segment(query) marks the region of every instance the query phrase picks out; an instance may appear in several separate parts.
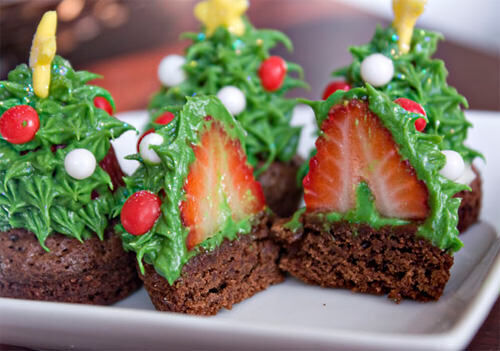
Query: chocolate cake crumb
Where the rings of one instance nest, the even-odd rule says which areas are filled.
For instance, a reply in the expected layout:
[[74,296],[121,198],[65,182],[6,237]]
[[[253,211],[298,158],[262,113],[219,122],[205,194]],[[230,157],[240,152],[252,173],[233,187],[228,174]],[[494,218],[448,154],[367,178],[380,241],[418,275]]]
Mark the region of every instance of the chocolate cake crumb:
[[462,233],[466,231],[470,226],[476,223],[479,219],[480,212],[482,199],[482,183],[480,175],[477,169],[473,165],[472,169],[476,175],[476,177],[470,185],[472,191],[462,191],[455,195],[455,197],[463,198],[458,211],[459,221],[458,226],[458,230]]
[[424,239],[415,236],[417,225],[394,226],[386,226],[376,230],[367,225],[343,222],[333,223],[330,229],[325,229],[324,223],[314,216],[304,215],[302,219],[304,226],[295,233],[283,226],[286,221],[278,221],[273,225],[272,234],[282,246],[282,255],[280,261],[280,268],[307,283],[324,287],[343,288],[358,292],[380,295],[387,294],[389,298],[399,303],[403,298],[425,301],[438,300],[442,294],[450,275],[449,271],[453,263],[453,257]]
[[297,174],[300,167],[304,160],[297,155],[292,161],[288,162],[275,161],[258,177],[258,181],[261,183],[266,201],[271,210],[280,217],[289,217],[296,211],[300,203],[302,196],[303,188],[297,185]]
[[239,236],[235,241],[224,240],[222,244],[213,251],[201,253],[194,257],[184,266],[180,277],[170,286],[166,279],[159,275],[151,265],[145,265],[145,275],[140,275],[154,305],[158,310],[203,315],[214,315],[222,308],[231,309],[233,305],[249,297],[273,284],[281,283],[285,277],[278,267],[279,247],[268,237],[271,223],[270,219],[266,215],[258,224],[253,227],[251,233]]
[[49,253],[43,249],[33,233],[24,229],[15,229],[0,233],[0,296],[5,297],[50,301],[104,305],[111,304],[122,299],[140,287],[140,282],[135,269],[135,255],[123,251],[121,241],[114,233],[112,224],[105,234],[105,239],[102,241],[94,235],[82,243],[75,239],[61,234],[53,234],[48,237],[45,243],[50,250]]

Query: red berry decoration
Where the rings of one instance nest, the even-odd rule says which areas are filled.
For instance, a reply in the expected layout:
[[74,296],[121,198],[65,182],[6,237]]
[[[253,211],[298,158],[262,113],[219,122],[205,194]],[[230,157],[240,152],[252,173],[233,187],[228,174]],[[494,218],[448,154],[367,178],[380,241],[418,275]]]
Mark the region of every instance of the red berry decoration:
[[145,132],[144,133],[138,140],[137,145],[137,151],[139,154],[140,150],[139,148],[140,144],[145,136],[156,131],[154,130],[156,129],[152,128],[150,129]]
[[161,209],[161,201],[158,196],[148,191],[143,190],[135,193],[127,199],[122,208],[120,219],[125,230],[132,235],[143,235],[151,229],[160,215]]
[[329,84],[325,89],[323,93],[322,99],[325,100],[331,95],[335,92],[339,90],[350,91],[351,87],[347,82],[343,81],[334,81]]
[[105,98],[100,96],[96,96],[93,101],[95,107],[105,110],[109,115],[113,115],[113,109],[109,101]]
[[166,125],[170,123],[175,117],[175,116],[172,112],[166,111],[166,112],[159,116],[158,116],[154,122],[154,123],[162,125]]
[[21,144],[26,143],[32,140],[39,129],[40,123],[37,112],[30,105],[18,105],[8,109],[8,110],[4,112],[0,118],[0,133],[5,140],[13,144]]
[[399,105],[408,112],[421,114],[425,116],[426,116],[426,113],[422,106],[416,102],[412,100],[405,98],[402,97],[395,100],[394,101],[395,103]]
[[424,118],[418,118],[415,122],[414,124],[417,131],[421,132],[425,129],[427,122]]
[[259,69],[258,73],[262,84],[265,90],[270,91],[275,91],[282,87],[287,71],[287,66],[285,61],[281,57],[277,56],[272,56],[267,59],[263,61]]
[[[422,106],[416,102],[412,100],[405,98],[399,98],[393,101],[399,105],[408,112],[420,114],[426,117],[426,113]],[[423,118],[418,118],[415,122],[415,126],[416,130],[422,132],[425,128],[427,123],[425,119]]]

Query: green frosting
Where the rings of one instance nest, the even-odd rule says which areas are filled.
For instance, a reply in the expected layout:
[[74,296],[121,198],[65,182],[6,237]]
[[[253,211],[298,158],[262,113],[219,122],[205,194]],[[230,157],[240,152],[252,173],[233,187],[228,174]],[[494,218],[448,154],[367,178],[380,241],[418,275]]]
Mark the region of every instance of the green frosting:
[[354,60],[351,65],[333,73],[333,75],[342,76],[354,87],[365,86],[360,73],[360,66],[364,58],[373,53],[382,53],[393,60],[395,73],[392,81],[379,89],[388,95],[391,100],[401,97],[409,98],[421,104],[425,109],[429,122],[426,128],[426,133],[442,135],[443,139],[440,148],[454,150],[460,153],[466,162],[470,163],[477,155],[482,157],[480,153],[465,146],[464,142],[467,137],[467,131],[471,124],[466,120],[462,107],[468,108],[467,100],[452,87],[448,86],[446,79],[448,74],[443,61],[431,58],[436,50],[438,40],[442,39],[442,35],[421,29],[415,29],[412,38],[410,51],[406,54],[399,54],[398,43],[398,37],[393,27],[385,28],[377,26],[375,34],[370,43],[349,48]]
[[[417,178],[426,184],[429,196],[428,202],[430,209],[429,217],[419,225],[417,235],[426,238],[434,245],[444,250],[455,251],[459,250],[463,245],[458,236],[458,208],[460,204],[460,199],[452,197],[458,192],[469,188],[464,185],[458,184],[440,175],[439,170],[445,165],[445,158],[439,148],[443,137],[431,134],[418,132],[414,126],[414,121],[422,115],[408,112],[395,103],[385,94],[366,84],[366,88],[354,88],[347,92],[339,91],[330,96],[326,101],[314,102],[303,101],[313,107],[315,111],[317,122],[319,126],[328,118],[328,113],[333,106],[345,100],[358,99],[368,101],[370,110],[378,116],[384,126],[388,129],[399,148],[400,157],[404,160],[408,160],[416,172]],[[371,192],[365,183],[360,183],[357,189],[357,207],[345,214],[333,213],[327,214],[327,218],[331,221],[346,220],[357,223],[366,223],[376,228],[385,225],[401,225],[409,222],[391,218],[382,218],[375,208]]]
[[[135,236],[126,232],[121,224],[116,227],[121,234],[125,249],[136,252],[139,265],[143,273],[143,261],[153,265],[158,273],[164,277],[171,285],[180,276],[182,268],[190,258],[197,254],[202,250],[212,250],[221,244],[224,239],[234,240],[240,234],[250,233],[253,217],[236,222],[232,221],[231,210],[226,203],[221,207],[219,214],[224,219],[224,223],[214,235],[190,251],[186,248],[186,238],[190,230],[183,225],[180,210],[180,204],[185,199],[184,184],[189,172],[190,165],[196,160],[192,146],[199,144],[202,132],[215,122],[220,123],[231,138],[238,139],[244,148],[245,142],[245,132],[216,97],[210,96],[190,97],[181,110],[176,111],[176,118],[167,125],[155,125],[156,132],[164,138],[163,144],[151,147],[160,157],[162,163],[156,164],[144,163],[138,154],[127,158],[142,162],[141,167],[130,177],[125,178],[128,192],[121,201],[124,202],[128,195],[140,190],[148,190],[159,195],[162,201],[160,217],[150,231],[140,236]],[[120,212],[121,206],[115,210]],[[209,115],[213,118],[204,118]]]
[[[26,64],[22,64],[8,74],[8,80],[0,82],[0,115],[10,108],[17,105],[29,105],[37,111],[40,121],[40,128],[32,141],[22,144],[12,144],[0,137],[0,231],[6,231],[13,228],[25,228],[35,233],[41,245],[46,249],[44,241],[52,233],[57,232],[81,240],[95,233],[102,239],[114,201],[111,191],[112,185],[110,176],[98,165],[93,175],[83,180],[76,180],[67,174],[64,167],[64,158],[74,148],[84,148],[92,152],[98,162],[105,157],[110,147],[110,138],[115,138],[125,131],[133,128],[109,115],[104,110],[96,108],[93,103],[94,96],[103,96],[114,106],[113,99],[107,91],[99,87],[85,84],[100,76],[84,71],[75,71],[67,61],[57,55],[53,60],[49,97],[41,99],[34,94],[32,84],[32,71]],[[92,201],[91,196],[94,189],[100,196]],[[51,147],[57,145],[66,145],[52,152]]]
[[187,48],[185,55],[187,63],[183,66],[188,79],[176,87],[161,89],[153,98],[149,107],[152,120],[166,110],[170,110],[172,105],[183,105],[187,97],[197,95],[215,95],[222,87],[231,85],[239,88],[246,95],[246,109],[236,117],[246,132],[246,150],[250,164],[256,168],[259,161],[264,161],[255,172],[257,176],[275,160],[290,161],[295,154],[302,128],[290,126],[290,121],[296,100],[284,98],[285,93],[292,88],[307,86],[303,81],[292,77],[290,73],[295,72],[302,76],[302,70],[299,65],[287,62],[288,72],[281,88],[273,92],[266,91],[261,84],[258,72],[261,62],[270,56],[269,50],[280,42],[291,50],[293,44],[283,33],[271,30],[257,30],[246,20],[246,31],[241,37],[233,34],[223,27],[219,27],[211,37],[206,37],[204,33],[186,33],[184,37],[193,40],[192,45]]
[[[322,220],[326,221],[325,225],[328,230],[330,223],[342,221],[346,221],[352,223],[365,223],[376,229],[386,225],[396,226],[401,225],[408,224],[409,221],[393,218],[388,218],[382,217],[376,208],[373,195],[367,183],[365,182],[360,182],[356,190],[356,207],[344,214],[335,212],[325,213],[315,213],[311,215],[318,217]],[[306,208],[302,208],[295,212],[290,221],[285,223],[284,227],[294,232],[298,231],[303,225],[301,220],[303,215],[306,211]]]
[[302,223],[301,221],[302,215],[306,212],[306,208],[304,207],[297,210],[289,221],[284,224],[283,227],[292,231],[295,232],[301,228],[302,227]]
[[408,224],[408,221],[395,218],[388,218],[382,217],[376,209],[373,195],[367,183],[365,182],[360,182],[356,190],[356,207],[344,214],[337,213],[333,212],[326,215],[326,219],[331,222],[335,222],[343,220],[353,223],[368,223],[372,227],[377,229],[383,226],[388,225],[394,226]]

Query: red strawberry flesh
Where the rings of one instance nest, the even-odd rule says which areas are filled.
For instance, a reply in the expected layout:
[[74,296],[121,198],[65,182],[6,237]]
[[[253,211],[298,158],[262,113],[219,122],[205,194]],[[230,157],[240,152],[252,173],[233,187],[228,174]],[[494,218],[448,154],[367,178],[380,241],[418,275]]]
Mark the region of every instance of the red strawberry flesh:
[[331,109],[328,117],[321,126],[322,134],[316,142],[317,154],[310,160],[310,171],[304,179],[304,198],[308,211],[332,211],[344,213],[354,208],[356,204],[355,191],[360,182],[366,181],[375,199],[375,205],[380,214],[386,217],[417,220],[426,218],[429,212],[428,201],[428,191],[424,183],[418,179],[412,166],[402,158],[390,132],[385,128],[379,118],[369,110],[367,103],[355,99],[344,103],[337,104]]
[[239,141],[231,139],[218,122],[212,122],[209,128],[202,134],[200,144],[193,146],[195,160],[191,165],[184,187],[186,197],[181,206],[181,214],[184,225],[190,229],[186,242],[187,248],[190,250],[220,230],[226,219],[221,212],[222,206],[228,206],[231,210],[231,216],[234,221],[239,221],[259,212],[265,208],[265,201],[261,186],[254,178],[252,168],[248,165],[246,157]]

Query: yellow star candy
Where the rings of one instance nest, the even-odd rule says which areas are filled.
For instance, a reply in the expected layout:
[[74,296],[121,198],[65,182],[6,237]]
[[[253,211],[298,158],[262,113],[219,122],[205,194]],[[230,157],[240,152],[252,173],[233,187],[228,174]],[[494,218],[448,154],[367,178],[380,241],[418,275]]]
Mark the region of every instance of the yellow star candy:
[[40,21],[33,39],[30,55],[29,64],[33,71],[33,88],[36,95],[41,98],[45,98],[49,95],[49,90],[51,74],[51,64],[56,52],[56,39],[57,15],[55,11],[49,11],[45,13]]
[[245,26],[241,17],[248,8],[248,0],[206,0],[196,5],[194,12],[195,16],[205,25],[206,33],[208,36],[212,35],[219,26],[224,26],[232,33],[238,35],[243,35],[245,30]]
[[410,45],[414,27],[417,20],[424,10],[427,0],[393,0],[394,19],[393,24],[397,32],[399,38],[398,45],[401,53],[408,53],[410,49]]

